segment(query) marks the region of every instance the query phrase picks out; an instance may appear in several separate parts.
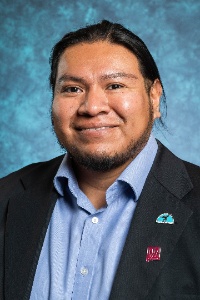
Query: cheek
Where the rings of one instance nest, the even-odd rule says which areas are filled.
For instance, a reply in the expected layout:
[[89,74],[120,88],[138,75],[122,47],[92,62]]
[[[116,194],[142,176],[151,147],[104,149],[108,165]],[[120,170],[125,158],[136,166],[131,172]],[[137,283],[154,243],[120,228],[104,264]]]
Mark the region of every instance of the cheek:
[[61,124],[69,122],[69,121],[74,114],[74,108],[72,104],[66,103],[66,101],[59,101],[55,99],[53,102],[52,107],[52,113],[54,120],[54,121],[58,121]]
[[115,103],[112,105],[115,105],[115,108],[121,116],[125,116],[124,117],[132,115],[135,117],[138,115],[142,115],[145,110],[147,109],[147,105],[146,101],[142,96],[141,98],[141,94],[137,93],[132,93],[129,95],[123,95],[123,94],[118,97],[118,99],[115,99]]
[[61,109],[61,102],[57,100],[56,99],[55,97],[52,104],[52,112],[54,117],[58,117],[60,114],[62,110]]

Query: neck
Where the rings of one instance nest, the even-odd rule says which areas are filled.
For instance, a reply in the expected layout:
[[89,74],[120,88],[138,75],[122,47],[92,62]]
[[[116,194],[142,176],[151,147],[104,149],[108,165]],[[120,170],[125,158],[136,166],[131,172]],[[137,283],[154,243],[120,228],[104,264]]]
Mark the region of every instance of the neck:
[[78,165],[74,165],[74,168],[77,179],[79,186],[79,187],[88,198],[96,209],[107,206],[106,205],[106,191],[119,176],[126,167],[130,162],[127,162],[126,164],[115,169],[104,172],[95,171],[86,169],[85,167]]

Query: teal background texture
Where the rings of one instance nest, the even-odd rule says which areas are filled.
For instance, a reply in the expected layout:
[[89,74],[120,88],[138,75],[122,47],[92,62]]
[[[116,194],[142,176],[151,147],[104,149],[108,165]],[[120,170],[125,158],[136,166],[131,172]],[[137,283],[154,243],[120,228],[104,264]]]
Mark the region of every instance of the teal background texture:
[[113,1],[105,0],[97,1],[93,0],[71,1],[61,0],[57,1],[1,0],[0,5],[0,57],[1,61],[0,76],[0,177],[31,163],[50,159],[62,153],[57,143],[56,138],[52,131],[50,118],[51,94],[48,82],[49,72],[49,58],[52,47],[66,32],[78,29],[80,27],[105,19],[121,23],[143,39],[153,56],[158,66],[165,89],[167,100],[168,112],[166,120],[168,131],[163,130],[154,133],[162,142],[179,157],[190,162],[200,165],[200,74],[200,0],[129,0]]

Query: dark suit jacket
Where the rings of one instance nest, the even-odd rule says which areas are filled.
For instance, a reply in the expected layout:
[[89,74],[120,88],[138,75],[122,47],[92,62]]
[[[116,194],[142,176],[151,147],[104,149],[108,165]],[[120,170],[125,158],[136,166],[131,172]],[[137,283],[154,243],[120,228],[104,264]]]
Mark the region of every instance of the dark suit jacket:
[[[137,205],[111,291],[110,300],[138,300],[147,299],[151,300],[158,299],[200,299],[200,168],[191,164],[181,161],[163,146],[159,144],[159,149],[155,161],[149,174]],[[0,299],[13,300],[22,300],[29,299],[35,272],[45,235],[57,197],[52,182],[63,157],[59,157],[47,162],[30,165],[0,180]],[[146,262],[146,251],[148,246],[156,246],[161,247],[161,260]],[[168,213],[173,215],[175,224],[157,224],[156,219],[162,213]]]

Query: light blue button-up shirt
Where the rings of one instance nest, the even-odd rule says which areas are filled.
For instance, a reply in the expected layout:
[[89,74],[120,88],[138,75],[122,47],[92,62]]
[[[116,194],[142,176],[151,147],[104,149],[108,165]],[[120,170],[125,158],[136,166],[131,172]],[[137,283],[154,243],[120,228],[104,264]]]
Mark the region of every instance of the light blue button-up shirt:
[[153,162],[158,148],[156,141],[151,135],[148,143],[138,155],[127,167],[114,183],[109,187],[106,193],[106,197],[107,207],[96,210],[84,193],[80,190],[67,153],[65,156],[54,179],[54,184],[59,194],[48,228],[39,260],[34,281],[30,299],[35,300],[107,300],[110,294],[113,281],[136,205]]

